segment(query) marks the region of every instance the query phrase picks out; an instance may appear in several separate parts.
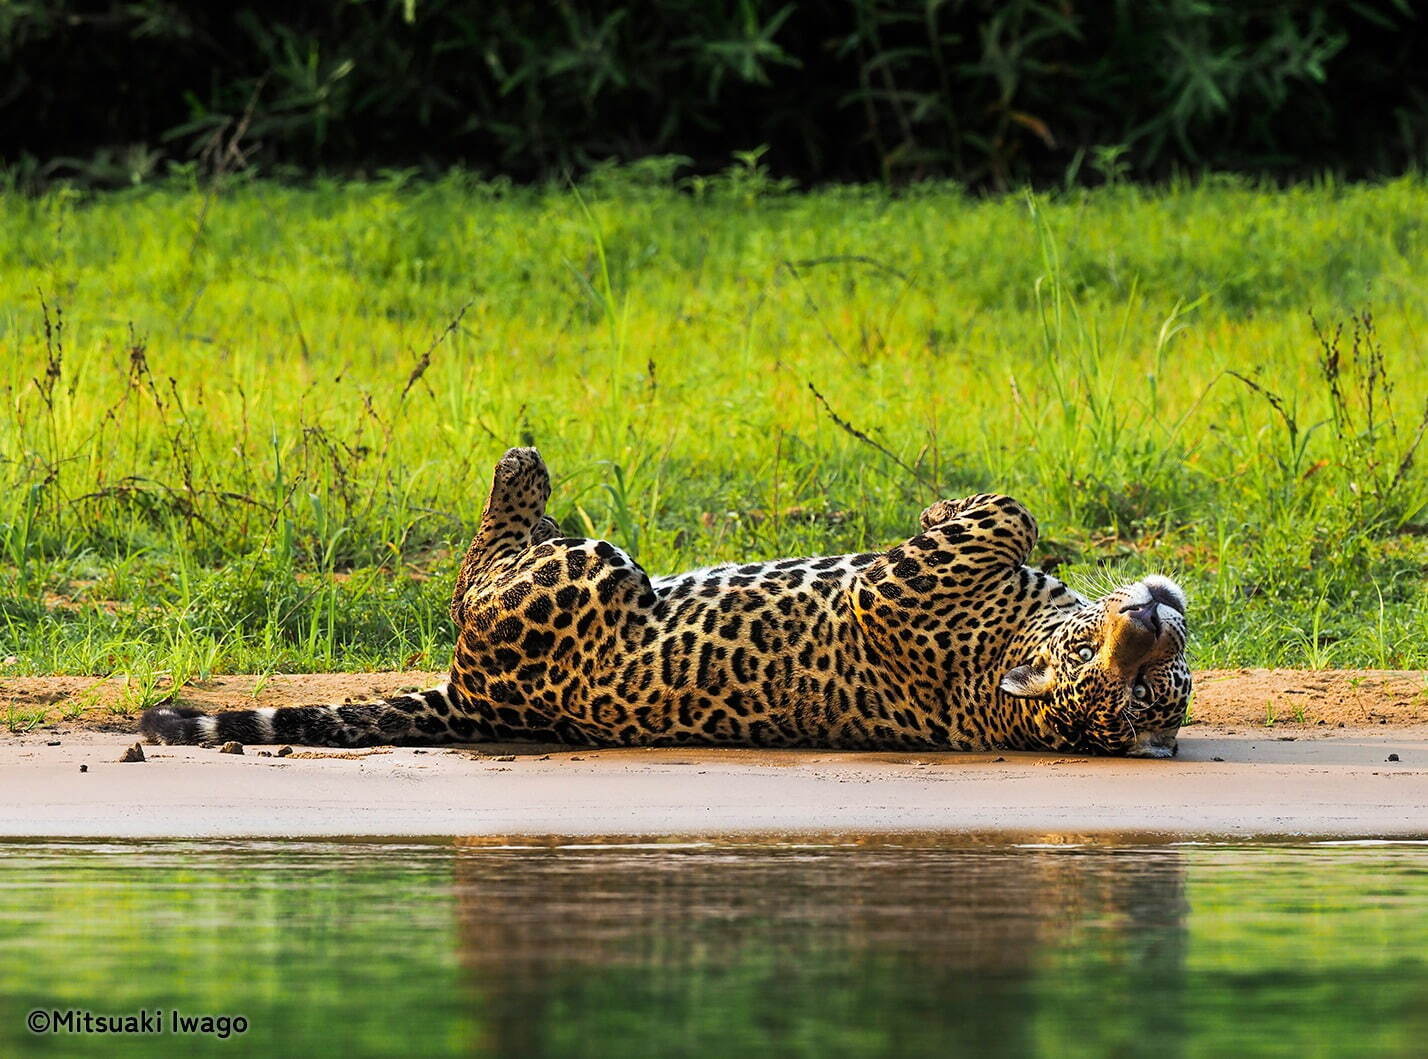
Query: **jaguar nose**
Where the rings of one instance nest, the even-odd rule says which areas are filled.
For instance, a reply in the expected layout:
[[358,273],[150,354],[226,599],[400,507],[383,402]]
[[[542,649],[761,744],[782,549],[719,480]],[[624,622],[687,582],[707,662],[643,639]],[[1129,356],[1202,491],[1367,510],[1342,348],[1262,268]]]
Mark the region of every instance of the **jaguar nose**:
[[1158,603],[1163,602],[1152,598],[1150,601],[1138,607],[1131,608],[1124,612],[1127,618],[1137,623],[1157,638],[1161,635],[1161,622],[1157,611]]

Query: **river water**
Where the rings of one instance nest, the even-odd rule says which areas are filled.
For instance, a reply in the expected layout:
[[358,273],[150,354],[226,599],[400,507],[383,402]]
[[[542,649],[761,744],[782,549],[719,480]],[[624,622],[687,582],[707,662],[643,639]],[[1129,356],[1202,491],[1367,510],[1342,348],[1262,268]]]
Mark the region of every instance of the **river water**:
[[[460,842],[0,843],[0,1055],[186,1054],[617,1056],[1210,1055],[1428,1055],[1428,843],[1081,845],[1062,837],[843,837],[642,843]],[[149,1017],[126,1035],[81,1031],[84,1011],[96,1018]],[[51,1024],[39,1034],[26,1025],[34,1017]]]

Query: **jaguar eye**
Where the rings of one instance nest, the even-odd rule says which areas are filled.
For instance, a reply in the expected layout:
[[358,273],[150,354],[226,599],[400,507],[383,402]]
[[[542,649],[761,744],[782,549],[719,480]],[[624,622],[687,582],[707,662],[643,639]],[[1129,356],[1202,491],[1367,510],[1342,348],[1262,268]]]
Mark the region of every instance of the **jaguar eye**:
[[1133,686],[1132,693],[1137,700],[1145,700],[1149,694],[1149,688],[1143,683],[1137,683]]
[[1089,662],[1094,658],[1095,654],[1094,650],[1089,646],[1083,646],[1077,649],[1076,654],[1079,660],[1083,662]]

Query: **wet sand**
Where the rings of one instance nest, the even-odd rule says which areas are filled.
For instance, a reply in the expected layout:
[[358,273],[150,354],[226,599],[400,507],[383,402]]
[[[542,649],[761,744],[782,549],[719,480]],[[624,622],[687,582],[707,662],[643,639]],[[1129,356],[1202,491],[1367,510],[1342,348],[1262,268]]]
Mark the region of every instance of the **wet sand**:
[[97,838],[390,836],[621,835],[941,831],[1157,835],[1183,838],[1233,836],[1428,837],[1428,723],[1332,727],[1306,723],[1244,729],[1198,724],[1185,730],[1176,760],[1150,761],[1031,754],[875,753],[709,749],[574,749],[515,745],[454,749],[381,748],[373,751],[310,751],[290,757],[262,757],[252,745],[239,757],[204,748],[145,746],[146,762],[118,763],[133,735],[87,731],[34,731],[0,741],[0,836]]

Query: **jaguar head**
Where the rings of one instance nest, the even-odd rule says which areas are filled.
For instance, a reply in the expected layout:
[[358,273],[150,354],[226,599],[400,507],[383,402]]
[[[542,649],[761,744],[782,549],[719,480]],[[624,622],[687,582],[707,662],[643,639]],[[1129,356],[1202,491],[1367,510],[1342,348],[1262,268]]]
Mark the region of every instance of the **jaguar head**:
[[1186,630],[1186,596],[1179,586],[1168,578],[1151,576],[1057,614],[1015,645],[1017,661],[1000,679],[1000,692],[1027,703],[1049,748],[1076,752],[1147,757],[1170,757],[1177,751],[1177,735],[1191,694],[1191,676],[1185,660]]

